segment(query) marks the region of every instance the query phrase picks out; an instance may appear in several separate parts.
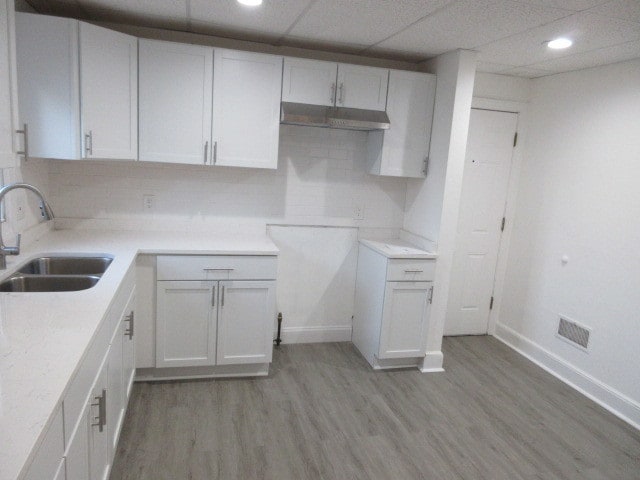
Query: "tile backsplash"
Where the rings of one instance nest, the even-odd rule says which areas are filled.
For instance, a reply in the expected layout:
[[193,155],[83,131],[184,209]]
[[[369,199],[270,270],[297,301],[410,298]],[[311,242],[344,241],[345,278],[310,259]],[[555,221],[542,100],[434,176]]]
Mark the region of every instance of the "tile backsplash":
[[[366,133],[282,125],[280,136],[279,166],[277,170],[269,170],[137,162],[91,161],[49,161],[49,185],[52,204],[58,216],[86,226],[172,230],[177,228],[208,229],[254,226],[263,228],[266,223],[309,225],[355,226],[363,228],[396,231],[402,227],[406,192],[406,179],[373,176],[366,173]],[[143,199],[145,195],[152,195],[152,209],[144,209]],[[364,218],[356,219],[356,208],[363,209]]]

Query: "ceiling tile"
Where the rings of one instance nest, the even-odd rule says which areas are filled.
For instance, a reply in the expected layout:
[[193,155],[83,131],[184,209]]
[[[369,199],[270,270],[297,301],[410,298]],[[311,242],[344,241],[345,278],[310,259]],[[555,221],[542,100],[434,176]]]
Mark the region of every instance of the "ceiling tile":
[[405,0],[401,1],[375,0],[322,0],[315,3],[293,28],[290,33],[292,36],[328,42],[339,41],[343,43],[370,45],[381,41],[394,34],[418,20],[453,2],[453,0]]
[[229,30],[259,32],[279,36],[285,34],[291,25],[296,19],[307,7],[311,0],[267,0],[259,7],[248,7],[240,5],[234,0],[190,0],[191,6],[191,21],[200,28],[207,25],[215,26]]
[[620,62],[633,59],[640,58],[640,40],[632,42],[629,42],[587,52],[556,59],[550,60],[529,66],[532,68],[541,68],[556,73],[567,71],[593,67],[608,64]]
[[99,15],[108,12],[116,11],[143,16],[185,19],[187,10],[186,7],[186,0],[77,0],[80,5],[87,13]]
[[547,70],[527,67],[517,67],[507,70],[503,71],[502,74],[507,75],[523,77],[528,78],[535,78],[543,76],[548,76],[554,73]]
[[[508,0],[461,0],[439,11],[391,38],[381,43],[377,47],[402,51],[440,53],[459,48],[473,48],[496,40],[546,23],[568,15],[567,11],[549,7],[520,3]],[[486,60],[496,63],[510,63],[497,60]]]
[[[524,32],[479,48],[479,61],[510,64],[518,66],[528,65],[576,54],[634,40],[640,39],[640,24],[583,12],[551,23],[547,25]],[[571,48],[564,50],[550,50],[542,43],[560,36],[565,36],[574,40],[574,44]]]
[[513,68],[513,65],[501,64],[494,63],[488,62],[478,62],[476,69],[478,72],[489,73],[499,73]]
[[640,0],[614,0],[616,1],[611,1],[589,10],[589,12],[631,21],[640,22]]
[[521,1],[532,4],[542,5],[564,9],[574,11],[580,11],[585,10],[608,1],[609,0],[519,0]]

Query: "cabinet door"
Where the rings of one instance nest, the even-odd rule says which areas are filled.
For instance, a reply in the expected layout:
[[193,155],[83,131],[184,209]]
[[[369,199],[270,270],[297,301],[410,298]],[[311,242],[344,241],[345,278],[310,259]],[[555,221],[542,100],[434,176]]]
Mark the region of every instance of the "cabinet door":
[[220,281],[220,298],[218,310],[218,333],[217,364],[268,363],[272,358],[273,332],[276,306],[275,301],[275,281]]
[[336,97],[337,63],[293,58],[284,58],[282,101],[317,105],[334,106]]
[[107,423],[108,419],[105,414],[108,409],[108,405],[110,400],[107,389],[108,381],[108,357],[109,353],[107,352],[93,386],[87,407],[89,414],[89,437],[88,448],[89,454],[90,480],[106,480],[109,470],[109,447]]
[[107,411],[107,430],[109,442],[109,461],[111,462],[115,452],[124,414],[124,394],[123,347],[124,337],[122,334],[122,324],[124,323],[121,319],[113,336],[109,350],[107,371],[108,375],[108,381],[107,390],[108,394]]
[[14,143],[14,138],[16,126],[16,105],[15,61],[15,49],[13,24],[14,14],[14,0],[0,0],[0,168],[15,166],[16,162]]
[[425,176],[425,162],[429,154],[429,149],[435,96],[436,80],[435,75],[413,72],[391,70],[389,80],[387,110],[391,125],[389,130],[369,132],[368,145],[371,173],[382,175],[421,178]]
[[217,301],[217,282],[197,281],[158,281],[157,286],[156,367],[175,367],[188,366],[215,365],[216,337],[216,327],[215,308]]
[[67,480],[85,480],[89,478],[89,424],[94,422],[90,418],[91,412],[89,407],[85,405],[82,411],[79,422],[76,427],[75,431],[71,435],[69,442],[66,448],[66,468]]
[[282,73],[282,57],[227,50],[216,50],[214,58],[214,82],[213,119],[214,161],[215,165],[276,169],[278,161],[279,129],[280,125],[280,104]]
[[124,407],[126,409],[133,385],[135,374],[135,345],[136,341],[135,336],[135,291],[131,295],[123,314],[121,333],[123,340],[123,379]]
[[116,159],[137,159],[137,107],[137,38],[128,35],[81,22],[80,27],[80,70],[81,92],[81,118],[84,144],[83,153],[85,158]]
[[80,138],[80,101],[78,33],[78,20],[26,13],[17,13],[16,18],[16,32],[17,66],[19,88],[19,104],[20,124],[28,124],[28,145],[29,155],[33,157],[64,159],[81,159]]
[[60,463],[57,470],[55,475],[52,480],[66,480],[67,478],[66,473],[65,460],[63,459]]
[[139,158],[143,161],[151,161],[190,164],[203,164],[210,163],[211,155],[211,133],[213,78],[213,48],[208,47],[140,39],[139,44]]
[[425,351],[423,334],[430,310],[431,282],[387,282],[385,292],[378,358],[402,358],[423,356]]
[[380,68],[343,64],[339,64],[338,68],[336,105],[342,107],[384,111],[386,107],[389,70]]

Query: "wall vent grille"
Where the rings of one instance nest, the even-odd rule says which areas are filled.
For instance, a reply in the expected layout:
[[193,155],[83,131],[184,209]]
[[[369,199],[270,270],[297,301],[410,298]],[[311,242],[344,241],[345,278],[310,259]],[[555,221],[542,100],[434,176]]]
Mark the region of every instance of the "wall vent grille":
[[560,317],[557,334],[559,336],[577,346],[586,350],[588,346],[590,334],[591,333],[589,329],[578,324],[577,323],[562,317]]

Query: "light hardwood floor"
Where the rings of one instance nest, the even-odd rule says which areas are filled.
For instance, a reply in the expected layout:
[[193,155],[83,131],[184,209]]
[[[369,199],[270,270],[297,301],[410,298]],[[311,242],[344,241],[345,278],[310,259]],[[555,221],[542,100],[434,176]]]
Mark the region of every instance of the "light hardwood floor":
[[421,374],[415,370],[374,373],[350,343],[284,345],[274,351],[274,361],[268,378],[136,384],[110,479],[162,480],[263,479],[293,480],[316,479],[428,479],[547,480],[562,479],[611,480],[640,479],[640,433],[491,337],[454,337],[444,339],[445,373]]

